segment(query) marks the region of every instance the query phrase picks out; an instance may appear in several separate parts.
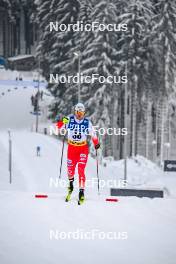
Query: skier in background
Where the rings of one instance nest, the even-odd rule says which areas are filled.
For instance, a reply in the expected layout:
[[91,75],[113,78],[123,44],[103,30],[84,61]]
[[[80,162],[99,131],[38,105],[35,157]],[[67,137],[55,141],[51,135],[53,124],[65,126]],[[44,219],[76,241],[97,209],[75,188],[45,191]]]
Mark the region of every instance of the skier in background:
[[82,204],[84,202],[84,198],[85,180],[86,182],[85,173],[85,168],[87,163],[89,150],[88,148],[87,137],[89,134],[91,137],[96,150],[100,147],[99,142],[92,125],[91,121],[85,117],[85,108],[83,104],[79,103],[74,107],[74,115],[67,116],[62,118],[62,120],[55,123],[60,130],[64,125],[68,133],[68,143],[67,160],[67,164],[68,176],[69,182],[68,193],[66,197],[66,203],[71,199],[71,195],[73,191],[74,187],[73,182],[74,184],[74,178],[76,165],[78,165],[79,183],[79,197],[78,204]]
[[40,156],[41,147],[39,146],[38,145],[36,149],[37,155],[38,156]]
[[34,95],[32,95],[31,98],[31,103],[33,107],[34,105]]
[[41,91],[40,94],[40,99],[43,100],[43,91]]

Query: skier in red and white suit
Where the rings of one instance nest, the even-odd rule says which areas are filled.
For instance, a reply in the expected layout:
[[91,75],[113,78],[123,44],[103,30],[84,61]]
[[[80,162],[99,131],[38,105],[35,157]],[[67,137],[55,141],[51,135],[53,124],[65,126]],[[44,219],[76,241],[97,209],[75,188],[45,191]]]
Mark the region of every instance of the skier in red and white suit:
[[87,141],[87,136],[91,136],[95,149],[99,149],[100,145],[94,129],[90,120],[85,117],[85,108],[83,104],[79,103],[75,107],[74,114],[64,118],[56,124],[59,129],[65,126],[68,133],[68,143],[67,162],[68,176],[70,184],[69,183],[68,194],[66,198],[66,202],[70,200],[73,189],[73,184],[75,172],[76,165],[78,165],[79,183],[79,200],[84,200],[85,177],[85,168],[87,163],[89,151]]

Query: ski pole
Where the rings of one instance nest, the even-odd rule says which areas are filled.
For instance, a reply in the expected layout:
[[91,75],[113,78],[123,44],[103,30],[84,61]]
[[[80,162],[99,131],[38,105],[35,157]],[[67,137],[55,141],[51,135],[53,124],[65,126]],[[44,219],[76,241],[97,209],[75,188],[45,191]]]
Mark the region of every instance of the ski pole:
[[63,139],[62,150],[61,159],[60,166],[60,170],[59,179],[61,179],[62,166],[63,160],[64,147],[65,143],[65,135]]
[[99,170],[98,157],[98,153],[96,148],[96,158],[97,172],[98,186],[98,194],[100,194],[100,190],[99,181]]

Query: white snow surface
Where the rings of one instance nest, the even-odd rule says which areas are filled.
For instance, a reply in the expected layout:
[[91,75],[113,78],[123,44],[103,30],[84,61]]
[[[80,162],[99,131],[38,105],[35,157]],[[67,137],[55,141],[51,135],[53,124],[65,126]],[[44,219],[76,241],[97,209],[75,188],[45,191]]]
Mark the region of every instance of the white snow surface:
[[[126,264],[175,264],[176,254],[176,173],[166,174],[153,163],[140,156],[128,160],[128,186],[142,188],[147,187],[164,189],[166,197],[153,199],[130,197],[116,197],[120,200],[116,203],[104,201],[110,196],[109,186],[100,188],[100,196],[97,192],[97,185],[85,188],[86,202],[81,206],[77,206],[78,187],[75,188],[71,202],[65,203],[66,186],[60,186],[67,182],[66,171],[66,148],[65,146],[62,176],[62,180],[58,181],[59,170],[62,146],[62,142],[55,138],[30,131],[31,122],[30,89],[20,90],[11,94],[7,101],[4,97],[0,99],[0,264],[54,264],[59,263],[68,264],[72,263],[83,264],[95,263]],[[95,231],[104,233],[115,232],[120,235],[118,239],[101,239],[97,237],[90,239],[57,239],[51,236],[51,232],[79,232],[83,234]],[[107,184],[109,180],[123,180],[124,161],[110,161],[106,167],[100,166],[100,179]],[[12,144],[12,184],[9,184],[8,159],[8,135],[7,130],[11,128]],[[86,173],[88,181],[96,177],[96,160],[89,157]],[[34,194],[48,194],[48,199],[36,199]],[[41,157],[36,156],[36,146],[41,146]],[[127,238],[122,240],[124,232]],[[59,184],[55,187],[54,182]]]

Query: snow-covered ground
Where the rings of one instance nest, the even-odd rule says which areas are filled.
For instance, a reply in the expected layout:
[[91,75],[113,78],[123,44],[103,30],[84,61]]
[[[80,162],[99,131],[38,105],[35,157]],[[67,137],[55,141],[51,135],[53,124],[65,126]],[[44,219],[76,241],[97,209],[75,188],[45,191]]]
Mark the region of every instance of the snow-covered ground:
[[[118,203],[109,203],[105,201],[109,194],[109,184],[113,182],[120,184],[123,179],[124,161],[115,161],[108,163],[106,167],[100,166],[100,174],[101,184],[100,195],[97,194],[96,173],[96,162],[93,158],[89,158],[86,174],[89,184],[86,191],[86,203],[81,206],[77,206],[78,187],[75,188],[72,201],[68,203],[64,202],[66,190],[66,148],[65,148],[62,180],[58,181],[62,142],[54,138],[29,131],[34,117],[30,115],[31,108],[30,101],[32,90],[27,88],[10,93],[0,99],[0,235],[0,264],[31,264],[82,263],[86,264],[90,263],[149,264],[175,264],[176,254],[175,248],[176,240],[176,173],[166,174],[153,163],[141,157],[134,159],[128,160],[128,186],[162,188],[165,192],[165,199],[134,198],[120,197]],[[11,127],[12,141],[12,158],[13,162],[12,185],[9,184],[8,161],[8,135],[7,130]],[[110,232],[116,233],[118,239],[100,239],[104,236],[108,236]],[[34,194],[43,193],[48,195],[48,199],[36,199]],[[41,146],[41,157],[36,156],[36,146]],[[68,239],[62,239],[57,236],[59,232],[64,232]],[[89,233],[89,239],[85,237]]]
[[[8,128],[31,128],[35,121],[35,116],[29,113],[33,110],[31,106],[31,96],[36,94],[37,92],[36,84],[33,80],[37,73],[24,72],[20,72],[0,69],[0,129]],[[52,98],[48,96],[44,96],[44,101],[40,102],[40,106],[44,108],[41,109],[45,109],[44,105],[48,105]],[[2,80],[7,81],[14,81],[8,85],[3,85]],[[16,81],[16,77],[20,76],[23,78],[23,82],[20,81]],[[41,82],[40,91],[45,91],[44,87]],[[25,85],[26,80],[29,85]],[[42,115],[42,119],[44,118]]]

